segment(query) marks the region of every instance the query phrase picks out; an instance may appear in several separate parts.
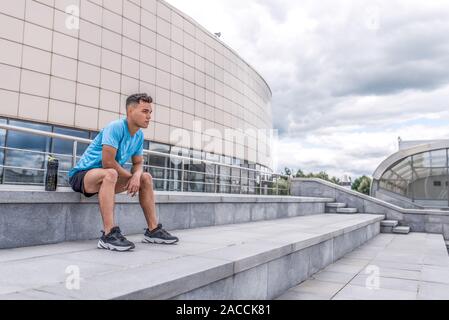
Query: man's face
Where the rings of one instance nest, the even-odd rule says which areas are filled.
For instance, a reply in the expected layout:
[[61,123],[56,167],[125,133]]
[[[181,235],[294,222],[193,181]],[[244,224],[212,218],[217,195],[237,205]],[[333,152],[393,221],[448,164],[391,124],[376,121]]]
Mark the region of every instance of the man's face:
[[151,119],[151,116],[153,108],[153,104],[141,101],[136,105],[135,106],[130,108],[129,111],[128,117],[132,120],[135,125],[141,128],[147,128]]

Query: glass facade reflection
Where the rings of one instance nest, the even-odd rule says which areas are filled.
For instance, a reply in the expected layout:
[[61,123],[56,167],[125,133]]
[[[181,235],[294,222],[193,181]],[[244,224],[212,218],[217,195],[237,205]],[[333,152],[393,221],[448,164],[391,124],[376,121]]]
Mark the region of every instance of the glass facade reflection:
[[[4,165],[3,183],[36,184],[43,184],[48,151],[50,146],[50,138],[42,136],[10,130],[6,137],[6,145]],[[51,132],[51,126],[21,121],[11,120],[9,122],[10,125],[24,127],[44,131]]]
[[[194,159],[206,160],[253,169],[266,170],[267,174],[262,178],[270,179],[269,170],[262,166],[238,159],[201,151],[176,147],[146,140],[144,144],[144,149],[169,154],[181,155],[192,159],[183,163],[177,159],[156,155],[144,155],[145,171],[149,171],[153,177],[155,190],[199,192],[242,193],[260,193],[273,194],[272,190],[265,190],[261,184],[261,176],[253,172],[248,172],[242,169],[202,163]],[[16,184],[39,185],[44,184],[48,155],[56,157],[59,161],[58,185],[68,187],[68,173],[72,167],[73,142],[59,138],[52,138],[17,131],[0,129],[0,182],[4,184]],[[98,132],[10,119],[0,118],[0,123],[82,138],[94,139]],[[87,148],[89,144],[77,143],[77,162]],[[128,162],[123,167],[129,170],[132,168],[132,163]],[[184,177],[180,170],[184,168]]]

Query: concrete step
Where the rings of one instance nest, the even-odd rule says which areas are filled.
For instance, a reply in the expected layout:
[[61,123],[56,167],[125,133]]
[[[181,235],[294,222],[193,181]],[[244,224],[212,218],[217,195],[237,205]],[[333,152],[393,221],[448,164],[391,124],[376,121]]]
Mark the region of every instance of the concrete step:
[[394,227],[392,230],[393,233],[402,234],[408,234],[410,231],[410,227],[408,226],[397,226],[398,227]]
[[326,207],[333,208],[342,208],[346,207],[346,203],[341,203],[336,202],[332,203],[326,203]]
[[393,233],[393,227],[390,226],[386,227],[381,226],[380,228],[380,232],[383,233]]
[[383,220],[385,221],[381,221],[380,225],[382,226],[380,227],[396,227],[398,225],[398,221],[396,220]]
[[0,257],[0,299],[205,299],[272,299],[277,297],[378,234],[380,222],[385,215],[361,214],[350,216],[336,214],[319,214],[307,216],[172,231],[181,240],[175,245],[141,244],[142,234],[127,236],[137,247],[131,252],[113,252],[96,248],[97,241],[77,241],[48,245],[2,250]]
[[[40,245],[69,241],[94,239],[98,238],[103,227],[98,202],[98,196],[87,198],[75,192],[60,188],[55,192],[48,192],[37,190],[0,190],[0,230],[0,249]],[[156,209],[159,220],[167,230],[184,229],[266,220],[272,220],[290,217],[325,213],[325,203],[336,201],[332,198],[246,195],[182,192],[155,192],[156,200]],[[128,234],[139,233],[145,228],[146,223],[138,197],[131,197],[125,193],[116,195],[115,218],[122,231]]]
[[358,212],[357,208],[337,208],[337,213],[352,214],[356,213]]

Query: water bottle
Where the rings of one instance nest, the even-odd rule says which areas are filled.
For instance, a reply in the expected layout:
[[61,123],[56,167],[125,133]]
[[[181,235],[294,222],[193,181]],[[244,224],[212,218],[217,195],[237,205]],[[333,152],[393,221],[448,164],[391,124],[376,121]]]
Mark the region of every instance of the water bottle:
[[47,169],[45,183],[45,190],[48,191],[55,191],[57,187],[58,173],[58,168],[59,164],[57,159],[50,155],[48,158],[47,165]]

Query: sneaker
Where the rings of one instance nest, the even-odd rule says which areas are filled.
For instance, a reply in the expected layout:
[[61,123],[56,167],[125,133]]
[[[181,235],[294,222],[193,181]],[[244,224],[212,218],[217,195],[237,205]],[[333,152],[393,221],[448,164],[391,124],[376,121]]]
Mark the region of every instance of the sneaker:
[[103,234],[98,243],[97,247],[101,249],[106,249],[114,251],[125,251],[136,248],[133,242],[127,240],[121,233],[120,228],[117,226],[112,228],[109,234],[105,235],[105,231],[102,231]]
[[157,228],[151,231],[147,228],[145,231],[143,242],[151,243],[164,244],[172,244],[178,242],[179,240],[177,237],[173,236],[164,229],[163,229],[161,224],[158,224]]

